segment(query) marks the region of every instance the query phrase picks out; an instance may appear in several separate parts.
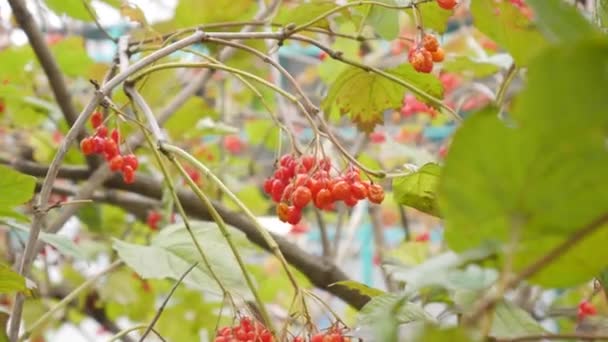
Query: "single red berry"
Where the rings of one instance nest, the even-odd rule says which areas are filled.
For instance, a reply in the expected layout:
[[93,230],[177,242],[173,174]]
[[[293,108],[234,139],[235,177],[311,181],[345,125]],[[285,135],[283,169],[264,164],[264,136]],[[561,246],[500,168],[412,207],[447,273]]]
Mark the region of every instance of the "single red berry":
[[91,116],[90,118],[91,124],[94,129],[98,128],[102,123],[103,121],[103,115],[101,112],[97,111],[95,111]]
[[118,145],[120,145],[120,135],[119,131],[115,128],[111,131],[110,135],[111,139]]
[[281,201],[283,194],[284,190],[286,186],[281,180],[277,179],[274,179],[272,185],[271,196],[273,200],[273,201],[277,202]]
[[108,128],[104,125],[99,125],[96,130],[95,135],[102,138],[106,138],[108,134]]
[[118,171],[122,169],[124,162],[123,158],[121,155],[117,155],[111,159],[109,163],[109,167],[111,171]]
[[349,207],[353,207],[358,203],[358,199],[351,193],[345,200],[344,198],[344,203]]
[[285,187],[281,196],[281,200],[285,201],[289,201],[293,193],[294,189],[294,185],[290,183]]
[[292,201],[293,205],[297,208],[302,208],[304,207],[311,201],[312,197],[312,193],[310,189],[304,186],[298,186],[295,190],[292,197]]
[[104,152],[107,160],[110,160],[119,154],[119,152],[117,144],[111,139],[106,138],[104,141]]
[[430,237],[430,235],[428,231],[426,231],[416,236],[414,240],[417,242],[425,242],[429,241]]
[[451,10],[457,5],[457,1],[455,0],[437,0],[437,4],[442,8],[447,10]]
[[320,168],[325,171],[329,172],[331,168],[331,164],[332,164],[330,159],[326,157],[326,158],[321,159],[319,163],[320,164]]
[[124,159],[124,165],[126,166],[130,166],[132,169],[134,171],[138,169],[138,165],[139,165],[137,157],[133,154],[128,154],[123,157]]
[[363,183],[359,182],[354,182],[354,183],[350,185],[350,192],[356,199],[361,200],[366,198],[367,196],[367,189],[365,185]]
[[435,36],[430,34],[425,34],[422,43],[424,48],[431,53],[437,51],[440,45]]
[[287,218],[287,223],[294,225],[300,222],[300,221],[302,217],[302,213],[301,208],[298,208],[294,206],[290,206],[288,207]]
[[96,136],[95,135],[92,139],[94,147],[94,153],[100,154],[104,152],[105,150],[105,141],[103,138]]
[[292,160],[293,160],[293,156],[290,154],[286,154],[282,156],[281,157],[279,160],[279,164],[280,166],[287,167]]
[[240,139],[239,136],[235,135],[229,135],[224,138],[223,143],[224,148],[228,151],[233,154],[237,154],[239,153],[244,149],[245,145]]
[[438,48],[437,50],[431,53],[433,62],[441,62],[443,61],[445,57],[445,53],[443,49],[442,48]]
[[583,319],[588,316],[596,315],[597,314],[597,310],[595,306],[591,303],[585,300],[579,304],[578,309],[578,316],[579,320]]
[[93,141],[93,138],[89,137],[83,138],[80,144],[80,147],[83,154],[88,155],[93,154],[95,151],[95,145]]
[[277,209],[277,215],[280,220],[286,223],[289,217],[289,207],[287,203],[283,202],[282,202],[278,204]]
[[314,156],[310,155],[305,155],[307,156],[302,157],[301,161],[303,166],[306,168],[306,171],[310,171],[314,166],[316,163],[316,159]]
[[318,59],[322,61],[323,61],[328,58],[328,53],[324,51],[321,51],[318,55]]
[[380,131],[377,131],[370,133],[369,138],[370,136],[370,141],[375,144],[377,144],[384,143],[386,140],[386,136],[384,132]]
[[432,56],[430,52],[423,48],[417,47],[419,48],[414,48],[410,51],[408,55],[408,59],[411,64],[416,71],[424,73],[430,73],[433,68],[433,63]]
[[316,207],[320,209],[324,209],[328,206],[333,202],[332,194],[330,190],[329,190],[325,188],[319,191],[315,197],[315,201],[314,203]]
[[331,189],[331,193],[332,197],[336,200],[346,200],[350,195],[350,187],[348,183],[346,181],[340,180],[332,185],[330,189]]
[[265,180],[263,184],[263,189],[265,193],[270,195],[272,191],[273,178],[269,178]]
[[135,172],[131,166],[127,165],[125,166],[123,166],[122,171],[123,177],[123,181],[127,184],[132,184],[135,180]]
[[379,204],[383,201],[384,197],[384,191],[382,187],[380,185],[376,184],[372,184],[368,192],[368,198],[370,202],[374,203]]

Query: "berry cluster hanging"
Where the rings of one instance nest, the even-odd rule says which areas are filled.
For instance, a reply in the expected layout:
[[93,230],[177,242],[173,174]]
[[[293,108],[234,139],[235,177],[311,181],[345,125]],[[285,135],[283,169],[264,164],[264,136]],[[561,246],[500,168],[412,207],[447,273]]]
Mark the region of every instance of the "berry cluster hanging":
[[335,203],[342,201],[349,207],[355,206],[359,201],[367,198],[370,202],[378,204],[384,200],[384,191],[380,185],[361,180],[359,170],[351,165],[343,175],[330,175],[332,164],[328,158],[320,159],[310,155],[302,156],[298,158],[290,154],[286,154],[279,159],[279,166],[272,176],[265,181],[263,187],[265,192],[271,197],[274,202],[278,203],[277,212],[279,219],[290,224],[296,224],[302,219],[302,209],[311,203],[320,210],[332,210]]
[[121,155],[119,150],[120,142],[120,135],[117,129],[112,129],[108,138],[108,129],[103,123],[103,115],[99,112],[94,112],[91,116],[90,120],[92,126],[95,130],[95,135],[83,138],[80,144],[81,151],[86,155],[97,154],[103,155],[104,159],[109,163],[110,170],[122,172],[123,180],[126,184],[132,184],[135,180],[135,172],[139,165],[137,157],[133,154]]

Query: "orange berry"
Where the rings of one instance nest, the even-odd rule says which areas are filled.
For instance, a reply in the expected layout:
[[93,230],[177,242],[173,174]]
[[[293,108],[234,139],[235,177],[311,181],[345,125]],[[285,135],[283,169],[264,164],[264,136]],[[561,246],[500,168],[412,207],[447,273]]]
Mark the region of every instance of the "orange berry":
[[426,73],[430,73],[433,68],[433,63],[432,56],[430,52],[423,48],[415,48],[409,51],[408,59],[416,71]]
[[423,40],[423,45],[426,50],[432,53],[438,50],[440,46],[438,41],[435,36],[430,34],[425,34]]
[[445,57],[445,53],[443,49],[442,48],[438,48],[436,51],[431,53],[433,62],[441,62],[443,61]]

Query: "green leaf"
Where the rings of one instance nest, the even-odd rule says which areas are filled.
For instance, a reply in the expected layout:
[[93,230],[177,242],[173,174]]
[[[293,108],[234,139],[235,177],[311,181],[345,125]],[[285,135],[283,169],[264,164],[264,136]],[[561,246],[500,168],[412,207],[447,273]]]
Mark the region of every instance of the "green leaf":
[[28,291],[26,284],[25,278],[16,272],[12,270],[10,266],[4,264],[0,264],[0,294],[6,294],[15,292],[19,292]]
[[174,139],[178,139],[186,135],[189,136],[201,131],[197,128],[197,124],[202,118],[215,117],[216,115],[215,111],[207,105],[207,104],[201,97],[190,97],[184,104],[164,125],[165,128]]
[[77,259],[84,260],[87,258],[86,255],[81,248],[80,248],[70,239],[66,236],[41,232],[39,236],[40,240],[45,242],[54,247],[62,254],[73,257]]
[[494,313],[494,317],[490,334],[492,337],[508,339],[531,335],[540,335],[546,333],[545,329],[527,312],[510,302],[503,301],[496,305]]
[[[328,85],[333,84],[334,80],[341,74],[343,70],[348,68],[348,65],[332,58],[326,58],[317,68],[319,75],[323,82]],[[340,37],[336,37],[334,42],[332,43],[331,48],[342,53],[344,57],[355,60],[359,59],[358,55],[360,46],[359,42],[351,39]],[[338,31],[350,34],[356,34],[356,28],[352,22],[348,21],[339,26]]]
[[[366,22],[365,23],[370,26],[383,38],[387,40],[395,39],[399,33],[398,11],[394,9],[379,6],[367,5],[370,7]],[[379,1],[391,5],[396,5],[395,0],[381,0]]]
[[429,247],[427,243],[413,242],[410,241],[402,243],[396,248],[389,251],[385,254],[388,258],[393,259],[397,261],[401,264],[409,266],[414,266],[422,263],[428,258],[429,252]]
[[474,26],[487,35],[511,54],[516,62],[519,66],[525,66],[531,58],[538,54],[541,50],[547,46],[547,42],[540,33],[524,15],[520,11],[517,7],[506,1],[497,3],[492,1],[480,0],[473,0],[471,4],[471,12],[474,18]]
[[471,250],[458,254],[451,252],[447,252],[431,258],[419,265],[412,267],[407,267],[396,265],[386,265],[385,267],[395,280],[404,281],[407,285],[407,289],[411,291],[431,286],[440,286],[444,288],[452,290],[461,289],[477,289],[487,286],[496,280],[497,273],[489,270],[471,269],[460,270],[460,268],[468,263],[482,259],[494,253],[492,248],[480,248]]
[[469,342],[476,341],[479,339],[476,339],[471,336],[461,327],[449,328],[441,328],[434,325],[426,325],[423,330],[422,333],[415,337],[413,341],[416,342],[443,342],[447,341],[454,342]]
[[475,60],[465,56],[460,56],[446,60],[443,64],[443,71],[450,72],[462,74],[472,77],[477,78],[481,78],[493,75],[500,71],[500,66],[496,64],[492,63]]
[[372,298],[361,310],[358,316],[358,325],[367,326],[371,327],[374,331],[375,338],[379,341],[396,341],[398,336],[397,329],[399,325],[416,321],[426,321],[430,322],[435,320],[419,306],[407,300],[407,297],[395,294],[383,294]]
[[[296,25],[301,25],[307,23],[312,20],[337,7],[334,1],[322,0],[313,0],[313,1],[302,3],[288,9],[283,9],[279,11],[273,22],[284,25],[292,23]],[[326,18],[314,24],[313,27],[318,27],[329,28],[329,23]]]
[[278,146],[280,135],[280,131],[275,122],[269,119],[265,120],[255,120],[249,121],[245,123],[245,131],[247,135],[249,143],[252,145],[256,145],[263,144],[267,149],[271,150],[275,150]]
[[591,23],[585,18],[581,14],[576,7],[562,1],[530,0],[526,2],[534,11],[535,15],[535,23],[538,25],[539,29],[549,41],[558,42],[571,42],[588,39],[598,34],[598,33]]
[[88,4],[90,0],[45,0],[47,6],[54,12],[59,15],[64,14],[75,19],[78,19],[86,21],[91,21],[93,19],[87,10],[83,2],[86,1]]
[[[86,75],[94,63],[85,49],[85,41],[80,37],[69,37],[52,46],[51,50],[62,72],[66,75],[72,77],[76,77]],[[76,1],[80,2],[83,0],[78,0]]]
[[[184,283],[204,291],[221,293],[220,289],[211,276],[209,271],[205,266],[183,223],[164,227],[148,246],[136,245],[117,240],[114,241],[114,247],[120,258],[143,278],[161,279],[166,278],[177,279],[195,262],[199,263],[195,269],[184,279]],[[227,288],[240,294],[249,296],[241,271],[224,238],[214,223],[191,221],[191,228],[214,270]],[[247,252],[244,235],[234,229],[230,229],[231,236],[240,246],[238,250],[242,253]]]
[[257,6],[255,1],[251,0],[180,0],[176,8],[174,19],[176,25],[180,27],[190,26],[218,22],[236,21],[240,19],[251,18]]
[[372,298],[378,296],[386,294],[384,291],[374,288],[368,286],[362,283],[356,281],[350,280],[346,280],[344,281],[340,281],[332,284],[327,287],[342,286],[352,290],[354,290],[361,294]]
[[[327,95],[322,104],[325,112],[329,113],[333,107],[337,106],[343,115],[348,114],[351,120],[361,129],[370,133],[377,124],[383,123],[383,112],[388,109],[398,109],[402,104],[403,95],[406,89],[401,85],[377,74],[368,72],[359,68],[348,67],[339,75],[330,87]],[[389,74],[413,85],[433,96],[438,98],[442,97],[443,90],[441,84],[435,76],[416,72],[409,63],[399,67],[387,70]]]
[[30,200],[34,193],[36,178],[28,175],[25,175],[6,166],[0,164],[0,192],[3,196],[0,196],[0,208],[6,208],[10,209],[14,206],[22,204]]
[[[530,64],[528,86],[518,99],[514,116],[518,120],[517,127],[508,126],[498,120],[492,109],[468,119],[455,135],[442,175],[439,188],[439,203],[446,222],[446,238],[450,247],[457,251],[467,249],[489,241],[506,244],[514,233],[519,239],[513,262],[516,270],[524,268],[559,245],[575,231],[590,223],[606,212],[608,200],[608,184],[604,182],[608,169],[608,160],[605,145],[605,133],[608,128],[608,101],[599,88],[608,81],[606,73],[608,45],[604,43],[586,43],[549,49]],[[601,244],[608,236],[607,229],[599,229],[534,276],[532,280],[546,286],[563,287],[585,282],[604,268],[608,252]],[[567,135],[576,136],[576,139],[563,139]],[[555,70],[568,70],[568,73],[555,73]]]
[[393,191],[397,203],[415,208],[423,212],[436,216],[440,216],[438,207],[436,201],[436,189],[438,185],[441,168],[438,164],[432,163],[427,163],[415,172],[406,176],[393,179]]
[[[423,24],[425,29],[431,29],[439,33],[444,33],[447,29],[448,20],[452,16],[453,12],[443,9],[439,7],[436,1],[421,3],[417,5],[420,11],[422,19]],[[407,8],[407,13],[413,18],[412,10]]]
[[78,219],[87,226],[88,230],[92,232],[101,232],[103,227],[102,220],[102,208],[98,205],[85,205],[78,210],[77,215]]
[[[26,44],[19,47],[11,47],[0,52],[0,60],[3,60],[0,64],[0,80],[8,80],[12,83],[28,82],[30,81],[31,73],[26,72],[25,68],[27,64],[33,62],[35,59],[33,51],[29,45]],[[6,89],[6,86],[1,87]]]

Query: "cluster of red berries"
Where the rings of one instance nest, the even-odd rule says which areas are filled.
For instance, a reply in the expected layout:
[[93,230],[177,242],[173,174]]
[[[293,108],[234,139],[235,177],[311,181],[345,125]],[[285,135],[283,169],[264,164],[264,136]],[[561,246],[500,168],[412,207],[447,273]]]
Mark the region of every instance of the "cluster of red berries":
[[592,316],[597,314],[597,310],[595,306],[591,303],[585,300],[584,300],[578,305],[578,309],[577,316],[579,320],[581,320],[588,316]]
[[384,191],[380,185],[361,180],[359,170],[351,166],[343,175],[330,177],[331,161],[326,158],[319,160],[313,156],[307,155],[297,158],[292,155],[288,154],[282,156],[279,161],[279,167],[272,176],[265,181],[263,187],[265,192],[270,195],[273,201],[278,204],[277,213],[280,220],[292,224],[296,224],[302,219],[302,209],[312,202],[315,207],[324,210],[332,210],[336,202],[343,201],[347,206],[352,207],[356,205],[358,201],[367,198],[370,202],[380,204],[384,198]]
[[437,112],[435,109],[420,101],[412,94],[406,94],[403,100],[403,104],[400,111],[403,117],[410,117],[416,114],[421,113],[426,113],[433,117],[437,116]]
[[[334,327],[326,331],[318,333],[314,335],[310,338],[310,342],[349,342],[352,340],[348,337],[345,337],[341,329],[337,327]],[[295,337],[291,342],[305,342],[306,340],[302,337]]]
[[80,144],[81,151],[86,155],[97,154],[103,155],[106,160],[109,164],[109,168],[113,171],[121,171],[125,183],[130,184],[135,181],[135,172],[139,165],[137,157],[133,154],[121,155],[119,150],[120,140],[120,135],[117,129],[112,129],[108,137],[108,128],[103,123],[103,115],[99,112],[94,112],[90,118],[92,127],[96,130],[94,135],[83,139]]
[[445,52],[440,46],[435,36],[429,34],[425,34],[421,42],[419,42],[411,48],[408,55],[408,59],[416,71],[425,73],[429,73],[432,71],[434,62],[440,62],[444,60],[445,56]]
[[455,8],[458,3],[457,0],[437,0],[437,2],[438,6],[442,8],[447,10],[451,10]]
[[241,341],[252,342],[273,342],[275,340],[270,331],[262,324],[248,317],[241,317],[238,325],[231,327],[224,327],[219,330],[213,342],[237,342]]

